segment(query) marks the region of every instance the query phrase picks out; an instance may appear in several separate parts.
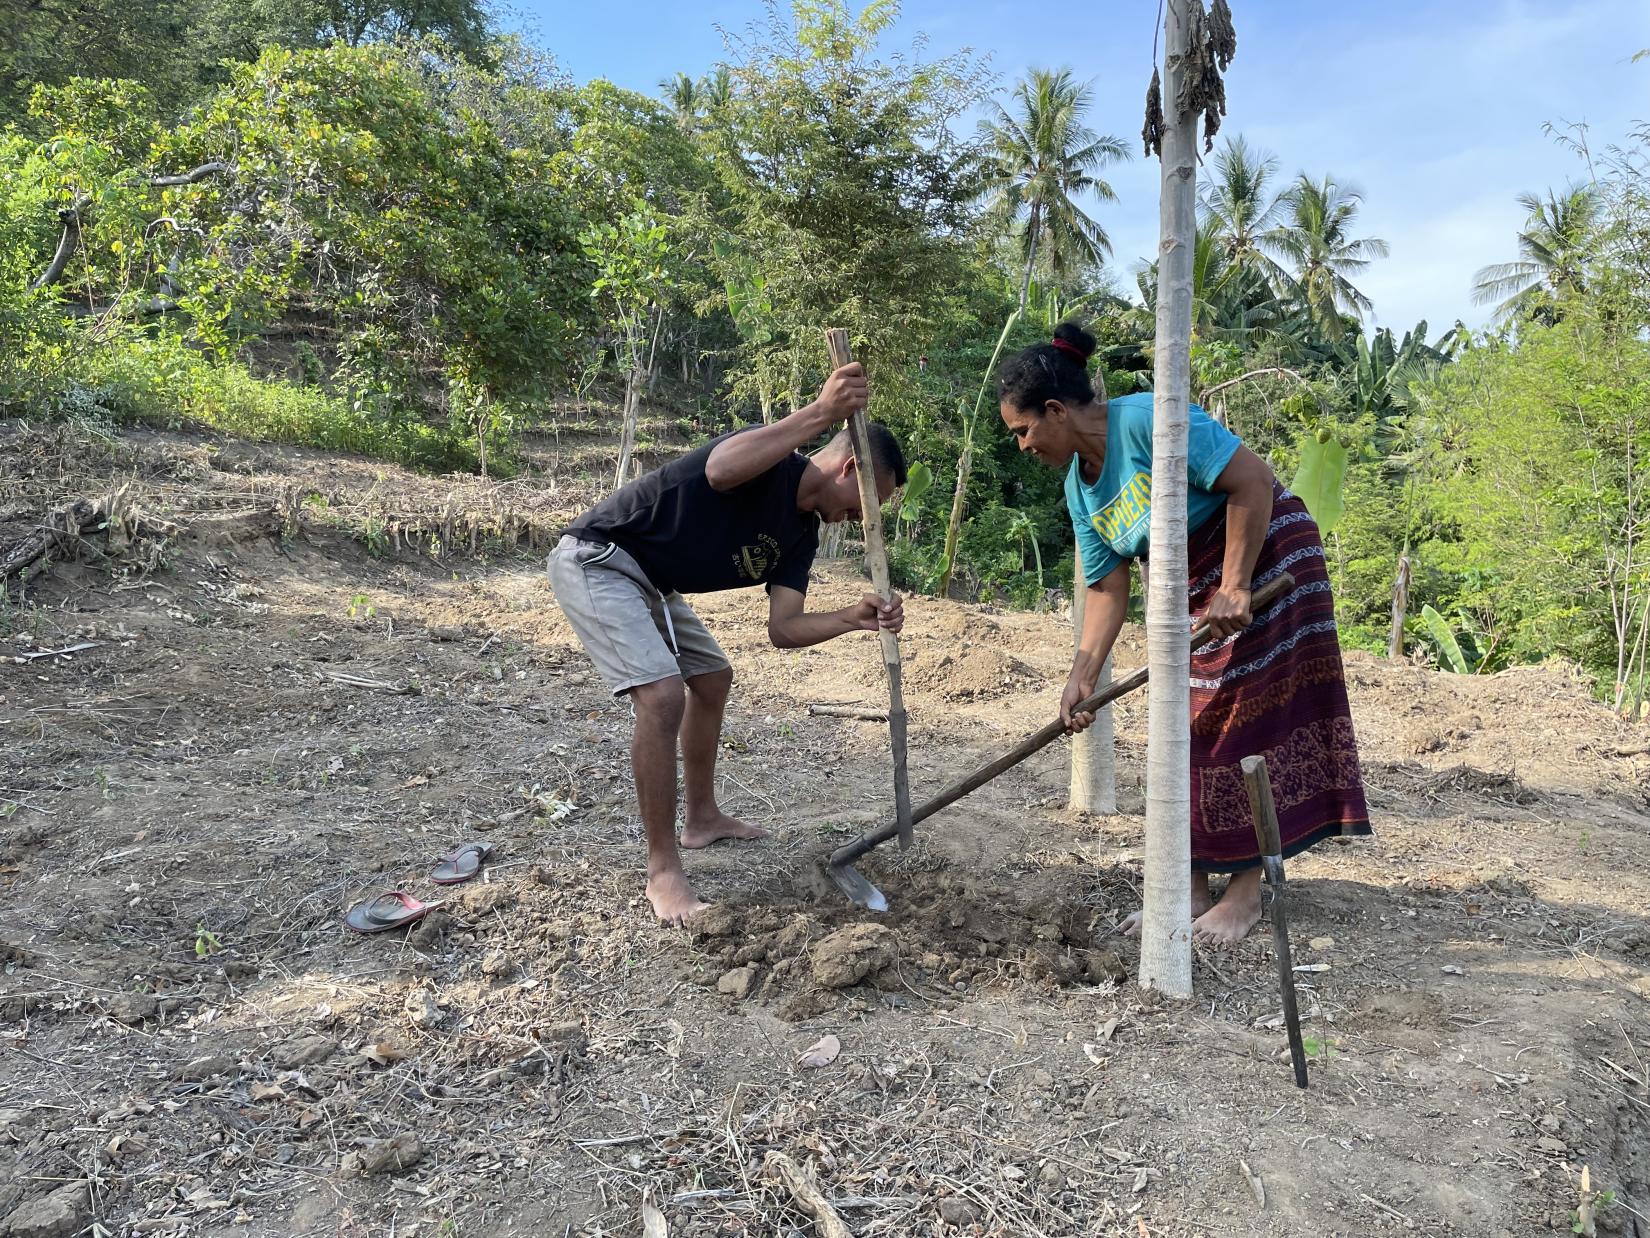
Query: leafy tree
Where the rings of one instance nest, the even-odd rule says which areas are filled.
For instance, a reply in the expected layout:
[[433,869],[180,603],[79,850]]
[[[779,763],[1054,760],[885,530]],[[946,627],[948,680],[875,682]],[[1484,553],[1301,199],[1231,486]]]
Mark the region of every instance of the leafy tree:
[[167,102],[184,97],[193,85],[193,65],[178,51],[188,47],[198,7],[197,0],[155,0],[137,5],[119,0],[0,0],[0,108],[0,115],[19,116],[35,84],[60,85],[74,77],[141,80],[159,98]]
[[912,392],[917,356],[947,316],[952,297],[975,282],[962,237],[972,219],[972,196],[959,176],[963,154],[952,128],[983,95],[984,70],[961,54],[921,64],[876,58],[877,41],[894,18],[891,4],[877,2],[856,16],[839,0],[796,7],[793,20],[771,6],[766,21],[731,45],[733,90],[721,119],[704,132],[720,185],[706,224],[720,242],[711,262],[721,282],[759,278],[772,316],[764,338],[743,337],[732,360],[733,394],[748,397],[770,376],[784,375],[780,390],[795,403],[824,367],[819,330],[829,322],[849,329],[858,355],[877,373],[880,415]]
[[1461,466],[1437,482],[1440,503],[1459,529],[1458,540],[1440,552],[1462,581],[1457,606],[1497,640],[1502,658],[1539,659],[1558,653],[1609,670],[1614,705],[1624,709],[1643,687],[1646,633],[1650,626],[1650,429],[1650,349],[1637,332],[1585,301],[1568,301],[1562,321],[1551,326],[1527,325],[1515,345],[1496,340],[1468,351],[1442,377],[1441,399],[1459,424]]
[[0,27],[7,35],[0,43],[0,110],[19,111],[33,84],[61,85],[73,77],[132,79],[145,84],[170,118],[226,80],[221,60],[253,61],[270,45],[296,50],[317,48],[337,39],[353,45],[437,35],[460,54],[481,61],[488,57],[490,32],[486,12],[479,0],[148,0],[128,4],[115,0],[0,0]]
[[641,210],[612,223],[590,224],[580,239],[598,275],[592,286],[592,297],[602,304],[618,338],[621,366],[627,376],[619,453],[615,473],[614,488],[627,482],[636,441],[640,393],[644,381],[649,317],[654,316],[670,284],[665,265],[667,253],[666,228]]
[[995,104],[995,115],[980,125],[982,150],[977,171],[999,217],[1017,222],[1024,216],[1020,237],[1025,269],[1020,292],[1020,309],[1024,309],[1039,250],[1055,277],[1066,277],[1084,266],[1099,266],[1112,249],[1105,229],[1082,209],[1077,200],[1086,193],[1102,201],[1116,201],[1114,189],[1096,174],[1108,164],[1126,159],[1129,151],[1119,138],[1099,135],[1083,121],[1092,104],[1092,88],[1076,82],[1070,70],[1032,70],[1012,91],[1013,111]]

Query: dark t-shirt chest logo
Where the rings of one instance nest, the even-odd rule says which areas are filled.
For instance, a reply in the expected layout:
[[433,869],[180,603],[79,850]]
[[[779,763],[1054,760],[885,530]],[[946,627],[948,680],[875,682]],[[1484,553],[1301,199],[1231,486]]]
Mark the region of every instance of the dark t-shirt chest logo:
[[767,533],[758,534],[756,544],[743,545],[733,557],[735,569],[741,579],[756,582],[764,580],[777,566],[781,558],[781,549],[777,540]]

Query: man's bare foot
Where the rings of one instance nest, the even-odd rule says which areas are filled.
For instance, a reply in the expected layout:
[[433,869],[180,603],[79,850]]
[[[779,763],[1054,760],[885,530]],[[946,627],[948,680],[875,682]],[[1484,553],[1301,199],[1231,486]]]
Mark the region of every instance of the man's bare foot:
[[1221,946],[1233,945],[1241,941],[1260,920],[1262,908],[1260,892],[1262,872],[1257,868],[1235,874],[1217,904],[1195,919],[1193,926],[1193,940],[1199,944]]
[[767,830],[736,819],[718,811],[715,817],[702,821],[692,821],[685,823],[680,835],[680,846],[689,849],[699,849],[724,839],[749,840],[760,839],[769,836]]
[[[1191,914],[1194,921],[1208,911],[1213,905],[1206,873],[1194,872],[1191,876]],[[1127,916],[1119,927],[1118,932],[1126,936],[1135,937],[1139,935],[1143,912],[1137,911]]]
[[673,871],[656,874],[648,879],[645,893],[659,920],[668,925],[679,926],[710,906],[699,899],[683,871]]

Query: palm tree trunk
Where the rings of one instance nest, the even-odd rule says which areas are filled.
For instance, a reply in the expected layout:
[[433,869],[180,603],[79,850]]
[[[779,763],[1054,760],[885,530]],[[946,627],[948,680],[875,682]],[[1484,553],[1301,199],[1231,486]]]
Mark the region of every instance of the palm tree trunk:
[[[1103,815],[1114,815],[1117,811],[1115,772],[1115,749],[1112,708],[1108,705],[1098,713],[1092,726],[1072,738],[1068,800],[1071,809]],[[1074,633],[1074,649],[1081,642],[1088,589],[1080,554],[1076,561],[1072,614]],[[1097,690],[1111,681],[1112,660],[1109,653],[1096,684]]]
[[1166,103],[1161,149],[1161,230],[1155,345],[1152,492],[1146,619],[1150,672],[1144,896],[1139,983],[1180,998],[1191,994],[1189,637],[1187,591],[1187,447],[1195,205],[1197,118],[1180,107],[1188,38],[1188,0],[1168,0],[1162,96]]
[[1021,313],[1025,312],[1035,259],[1040,225],[1040,202],[1033,202],[1028,223],[1028,235],[1029,239],[1028,256],[1020,292],[1019,309]]

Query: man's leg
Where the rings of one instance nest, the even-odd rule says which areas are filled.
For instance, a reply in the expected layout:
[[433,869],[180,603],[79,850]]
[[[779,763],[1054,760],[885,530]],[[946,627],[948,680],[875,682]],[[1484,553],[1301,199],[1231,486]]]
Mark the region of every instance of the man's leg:
[[647,844],[647,896],[659,920],[678,925],[708,905],[699,900],[685,874],[677,844],[675,823],[678,738],[684,717],[683,680],[676,676],[630,689],[629,694],[635,713],[632,753],[633,773]]
[[725,838],[754,839],[765,837],[768,831],[723,814],[715,799],[714,775],[724,713],[733,678],[731,669],[723,669],[686,678],[688,695],[681,735],[686,800],[681,845],[687,848],[700,848]]

